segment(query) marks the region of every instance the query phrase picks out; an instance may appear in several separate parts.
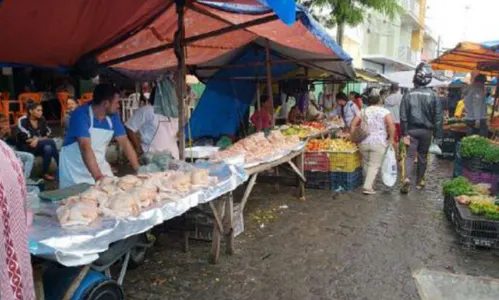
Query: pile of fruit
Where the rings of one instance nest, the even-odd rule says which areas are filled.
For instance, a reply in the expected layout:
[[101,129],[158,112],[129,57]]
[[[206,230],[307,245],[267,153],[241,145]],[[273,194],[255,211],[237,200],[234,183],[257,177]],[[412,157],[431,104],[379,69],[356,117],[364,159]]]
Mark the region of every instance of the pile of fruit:
[[287,127],[287,126],[284,128],[282,130],[283,135],[288,136],[294,135],[298,135],[299,138],[304,138],[313,133],[312,128],[310,127],[302,127],[298,125],[294,125],[294,126]]
[[319,131],[323,131],[327,129],[325,125],[323,123],[317,122],[306,122],[301,126],[304,127],[309,127],[315,129],[317,129]]
[[306,149],[306,151],[311,152],[354,152],[358,150],[358,148],[356,144],[348,140],[344,139],[326,139],[322,140],[318,139],[313,139],[308,142]]

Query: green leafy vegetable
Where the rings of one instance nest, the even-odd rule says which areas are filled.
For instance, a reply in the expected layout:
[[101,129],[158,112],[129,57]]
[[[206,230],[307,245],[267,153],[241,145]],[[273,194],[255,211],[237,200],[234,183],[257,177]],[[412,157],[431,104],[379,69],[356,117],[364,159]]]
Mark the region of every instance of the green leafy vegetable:
[[476,194],[472,184],[465,178],[460,176],[455,178],[450,181],[444,183],[443,185],[443,189],[444,195],[454,197],[464,195],[469,195]]
[[461,142],[460,153],[462,157],[473,157],[484,158],[487,152],[490,150],[491,146],[490,140],[486,138],[477,135],[473,135],[468,137],[463,138]]
[[482,159],[485,162],[490,164],[494,164],[499,163],[499,147],[493,146],[489,146],[488,150],[487,150]]

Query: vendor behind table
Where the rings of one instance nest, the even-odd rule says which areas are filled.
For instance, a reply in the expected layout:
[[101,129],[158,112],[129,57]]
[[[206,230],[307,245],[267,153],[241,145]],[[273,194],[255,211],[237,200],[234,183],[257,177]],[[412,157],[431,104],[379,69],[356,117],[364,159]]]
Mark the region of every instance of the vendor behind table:
[[168,151],[174,158],[179,159],[179,149],[177,144],[178,122],[178,118],[168,117],[154,112],[154,108],[155,98],[163,96],[157,93],[157,88],[155,87],[150,96],[146,105],[137,110],[129,121],[125,124],[129,138],[136,152],[140,156],[146,153],[163,152]]
[[265,95],[261,95],[260,100],[261,107],[258,111],[257,109],[250,118],[251,123],[255,127],[257,131],[261,131],[266,129],[270,129],[272,125],[272,114],[273,110],[272,103],[269,97]]
[[60,188],[64,188],[76,184],[83,183],[94,184],[98,181],[107,176],[114,176],[109,164],[106,159],[106,151],[110,142],[114,137],[131,164],[134,170],[138,170],[139,166],[138,159],[132,145],[126,136],[126,132],[118,114],[119,104],[119,91],[113,86],[109,84],[99,84],[94,89],[92,101],[77,108],[72,114],[60,155]]
[[349,128],[351,123],[355,116],[359,116],[360,114],[359,109],[353,101],[349,100],[347,96],[343,92],[339,92],[336,96],[337,106],[329,115],[330,118],[336,117],[340,117],[343,119],[346,128]]

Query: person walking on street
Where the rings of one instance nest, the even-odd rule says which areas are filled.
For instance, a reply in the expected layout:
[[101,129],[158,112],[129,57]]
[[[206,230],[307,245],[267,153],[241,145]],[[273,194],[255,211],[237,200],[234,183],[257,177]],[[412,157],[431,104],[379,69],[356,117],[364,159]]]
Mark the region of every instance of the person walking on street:
[[387,97],[385,101],[384,106],[390,113],[394,123],[395,123],[396,134],[395,135],[395,142],[399,142],[400,134],[401,136],[400,119],[400,108],[402,100],[402,95],[399,88],[398,84],[392,84],[391,89],[390,87],[391,94]]
[[[402,156],[402,163],[404,168],[402,173],[404,177],[401,189],[401,193],[408,193],[412,183],[416,183],[418,188],[424,188],[424,178],[427,166],[428,153],[433,137],[442,138],[442,129],[443,115],[441,102],[438,96],[432,89],[426,86],[431,82],[434,73],[428,64],[423,62],[419,64],[416,69],[413,81],[415,88],[403,96],[400,111],[400,117],[402,133],[404,143],[407,148],[407,157]],[[413,174],[414,161],[417,155],[418,159],[416,177],[415,181],[410,180]]]

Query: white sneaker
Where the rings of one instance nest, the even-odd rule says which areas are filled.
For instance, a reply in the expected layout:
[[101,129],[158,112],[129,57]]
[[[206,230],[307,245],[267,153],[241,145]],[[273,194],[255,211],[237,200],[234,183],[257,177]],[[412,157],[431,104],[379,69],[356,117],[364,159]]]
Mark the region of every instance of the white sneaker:
[[363,189],[363,194],[368,195],[372,195],[376,194],[376,191],[372,190],[369,190],[365,189],[364,191]]

